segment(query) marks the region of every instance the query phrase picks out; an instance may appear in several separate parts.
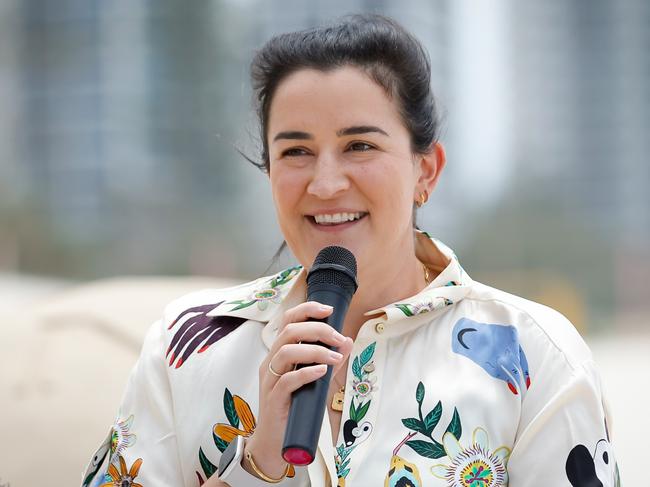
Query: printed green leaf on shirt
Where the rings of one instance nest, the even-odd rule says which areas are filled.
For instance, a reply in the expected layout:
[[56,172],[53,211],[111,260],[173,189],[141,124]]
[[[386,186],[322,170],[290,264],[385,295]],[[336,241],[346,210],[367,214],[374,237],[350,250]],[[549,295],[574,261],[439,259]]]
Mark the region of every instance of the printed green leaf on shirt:
[[439,401],[433,410],[428,413],[424,419],[424,423],[426,432],[425,434],[430,435],[435,427],[436,427],[439,421],[442,414],[442,405],[440,401]]
[[295,266],[284,270],[281,272],[271,280],[270,285],[273,288],[280,286],[285,284],[295,277],[302,268],[302,266]]
[[213,434],[212,432],[214,442],[217,447],[222,454],[226,449],[228,446],[230,444],[218,436],[213,432]]
[[435,459],[440,458],[446,456],[446,453],[444,449],[443,445],[436,441],[430,442],[418,440],[410,440],[406,442],[406,445],[412,448],[418,454],[427,458]]
[[363,404],[360,404],[356,411],[356,415],[357,421],[361,421],[365,416],[369,408],[371,400]]
[[[415,394],[417,403],[418,418],[414,417],[404,418],[401,421],[405,427],[411,430],[395,449],[394,456],[402,445],[408,446],[421,456],[434,459],[440,458],[446,455],[442,442],[437,440],[433,437],[433,433],[439,423],[443,413],[443,406],[441,401],[437,402],[433,409],[424,416],[422,408],[424,404],[425,394],[425,385],[420,381],[417,385]],[[462,430],[460,416],[456,408],[454,408],[453,416],[445,432],[451,432],[459,440]],[[420,439],[411,440],[419,433],[426,437],[430,441],[418,440]]]
[[215,465],[211,463],[204,453],[201,447],[199,449],[199,458],[201,466],[206,478],[209,478],[216,473],[218,469]]
[[349,413],[350,419],[358,423],[364,418],[369,408],[371,401],[367,401],[366,403],[359,403],[356,407],[354,403],[354,399],[352,399],[350,405]]
[[462,432],[462,428],[459,415],[457,409],[458,408],[454,408],[453,416],[445,432],[449,432],[457,439],[461,438]]
[[424,398],[425,390],[424,386],[422,382],[419,382],[416,389],[416,401],[420,404],[422,403]]
[[373,355],[375,350],[376,342],[373,342],[373,343],[367,346],[361,353],[359,357],[360,364],[359,364],[362,369],[371,359]]
[[364,371],[364,367],[370,362],[375,352],[376,342],[374,342],[369,345],[357,356],[353,359],[352,366],[352,371],[354,376],[359,380],[363,380]]
[[229,310],[231,311],[235,311],[246,308],[256,303],[256,301],[254,300],[247,301],[241,300],[234,300],[236,301],[231,301],[227,304],[234,304],[238,305]]
[[352,371],[354,376],[360,379],[362,374],[361,368],[359,364],[358,357],[355,357],[352,364]]
[[405,427],[411,430],[418,432],[424,433],[425,429],[423,422],[416,418],[405,418],[401,420]]
[[240,420],[236,411],[234,403],[233,397],[230,391],[226,387],[224,394],[223,403],[224,401],[224,408],[226,416],[229,422],[233,427],[238,428],[240,423]]
[[410,308],[408,304],[395,304],[396,307],[400,310],[408,317],[414,316],[413,315],[413,313]]

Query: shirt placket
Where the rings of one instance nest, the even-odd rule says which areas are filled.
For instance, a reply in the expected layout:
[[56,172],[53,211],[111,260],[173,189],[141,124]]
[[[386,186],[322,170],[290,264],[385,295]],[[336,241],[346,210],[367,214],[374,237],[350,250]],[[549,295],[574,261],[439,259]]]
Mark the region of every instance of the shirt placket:
[[385,320],[381,318],[367,320],[360,330],[351,353],[347,371],[346,390],[337,444],[334,452],[337,477],[335,480],[339,486],[354,485],[353,481],[359,474],[364,479],[363,460],[372,447],[373,432],[377,426],[377,412],[379,408],[379,391],[382,386],[382,378],[386,354],[386,343],[383,337],[385,326]]

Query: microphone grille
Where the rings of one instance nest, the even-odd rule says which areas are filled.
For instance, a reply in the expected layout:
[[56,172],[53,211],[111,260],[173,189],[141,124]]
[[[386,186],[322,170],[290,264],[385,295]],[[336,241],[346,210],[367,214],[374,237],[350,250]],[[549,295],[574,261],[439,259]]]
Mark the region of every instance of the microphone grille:
[[340,265],[348,269],[356,276],[357,272],[357,265],[356,260],[351,251],[343,247],[337,246],[329,246],[324,248],[319,252],[314,261],[314,266],[322,264],[335,264]]
[[335,284],[345,288],[349,288],[353,293],[356,289],[356,283],[357,265],[356,260],[352,252],[343,247],[337,246],[329,246],[324,248],[320,251],[315,259],[307,278],[308,284]]

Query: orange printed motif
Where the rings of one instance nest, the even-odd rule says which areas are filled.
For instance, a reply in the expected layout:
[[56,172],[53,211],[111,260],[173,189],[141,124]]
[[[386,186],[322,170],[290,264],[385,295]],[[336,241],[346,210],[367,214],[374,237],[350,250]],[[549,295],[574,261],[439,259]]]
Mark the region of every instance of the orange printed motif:
[[143,487],[142,484],[136,483],[134,481],[138,474],[140,468],[143,462],[141,458],[137,459],[133,464],[129,470],[124,459],[121,455],[118,455],[120,466],[120,472],[112,463],[108,469],[108,474],[112,480],[100,485],[100,487]]
[[214,434],[229,444],[236,436],[242,436],[247,437],[251,436],[254,431],[256,424],[255,418],[249,406],[241,397],[235,395],[231,397],[233,398],[234,408],[238,418],[240,419],[243,430],[224,423],[218,423],[215,425],[213,430]]
[[[256,425],[256,419],[248,403],[238,395],[232,395],[230,391],[226,388],[224,392],[224,410],[228,423],[218,423],[213,426],[213,439],[217,448],[223,453],[227,447],[237,436],[250,437],[254,432]],[[203,485],[208,477],[209,478],[217,472],[217,468],[207,457],[202,448],[199,448],[199,460],[205,479],[200,472],[195,471],[199,485]],[[291,465],[286,477],[295,477],[295,468]]]

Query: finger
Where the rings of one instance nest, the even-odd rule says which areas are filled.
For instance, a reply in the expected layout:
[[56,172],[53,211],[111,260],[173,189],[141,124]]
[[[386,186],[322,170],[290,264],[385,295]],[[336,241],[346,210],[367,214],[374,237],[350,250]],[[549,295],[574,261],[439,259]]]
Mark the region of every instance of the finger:
[[327,371],[327,365],[321,364],[303,367],[286,373],[279,378],[272,391],[286,397],[304,385],[314,381],[323,376]]
[[281,346],[288,343],[311,342],[311,343],[320,342],[324,343],[333,347],[339,347],[345,343],[346,337],[329,325],[325,323],[312,321],[298,322],[287,324],[278,336],[276,340],[276,350]]
[[320,364],[335,365],[340,363],[343,358],[342,354],[319,345],[311,344],[286,344],[281,347],[271,360],[274,370],[280,373],[285,373],[294,369],[296,364]]
[[313,301],[307,301],[285,311],[280,329],[280,332],[287,324],[297,322],[311,321],[311,319],[324,319],[332,313],[333,309],[332,307]]

